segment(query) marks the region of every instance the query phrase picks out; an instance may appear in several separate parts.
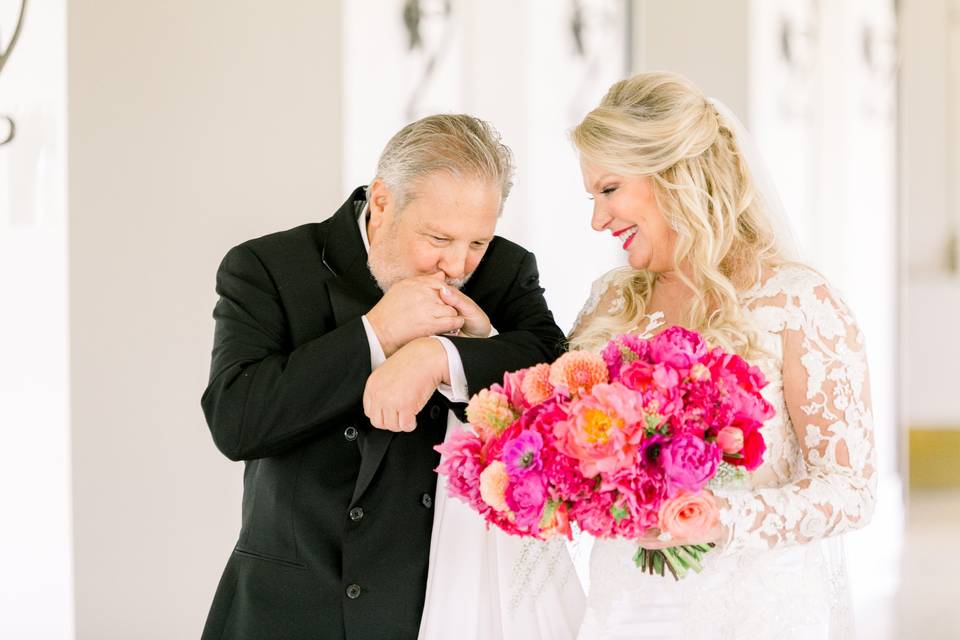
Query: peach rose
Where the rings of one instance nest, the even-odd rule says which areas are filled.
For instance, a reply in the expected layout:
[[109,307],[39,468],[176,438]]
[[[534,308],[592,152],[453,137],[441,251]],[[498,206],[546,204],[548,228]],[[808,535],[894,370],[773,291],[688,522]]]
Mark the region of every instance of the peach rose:
[[674,498],[666,501],[662,504],[659,513],[659,528],[664,532],[670,534],[671,538],[680,541],[705,541],[709,533],[719,522],[719,512],[716,503],[711,494],[704,491],[696,494],[682,493]]

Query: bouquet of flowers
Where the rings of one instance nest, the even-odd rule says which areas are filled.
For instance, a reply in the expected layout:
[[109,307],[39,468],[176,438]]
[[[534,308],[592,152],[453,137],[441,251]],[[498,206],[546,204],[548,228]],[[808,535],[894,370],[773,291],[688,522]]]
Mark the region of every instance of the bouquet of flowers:
[[[759,391],[767,384],[760,370],[721,348],[708,348],[700,333],[672,326],[650,340],[626,333],[610,341],[599,355],[581,351],[569,352],[553,362],[506,374],[503,381],[479,392],[468,404],[467,416],[472,429],[458,431],[436,449],[444,456],[437,472],[447,477],[450,494],[466,502],[488,522],[511,534],[547,539],[559,535],[571,538],[571,522],[595,537],[638,539],[649,531],[659,530],[661,539],[693,540],[717,524],[718,507],[704,488],[725,478],[742,477],[760,465],[766,447],[759,429],[775,412]],[[713,544],[687,544],[656,551],[639,548],[633,560],[642,571],[681,578],[691,569],[701,571],[700,560]]]

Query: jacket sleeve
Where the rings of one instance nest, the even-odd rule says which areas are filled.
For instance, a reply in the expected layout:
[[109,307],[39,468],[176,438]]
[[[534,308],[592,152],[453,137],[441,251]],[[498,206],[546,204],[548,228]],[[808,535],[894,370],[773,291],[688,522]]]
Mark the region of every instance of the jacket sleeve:
[[360,401],[366,381],[370,374],[369,347],[361,319],[357,318],[295,349],[290,347],[285,313],[276,286],[258,256],[247,246],[241,245],[228,252],[217,273],[216,288],[219,298],[214,308],[215,332],[209,383],[201,399],[201,404],[215,443],[222,453],[232,460],[252,459],[275,455],[317,434]]
[[461,355],[470,395],[494,383],[502,381],[504,373],[552,361],[562,353],[564,346],[564,335],[555,322],[544,297],[544,289],[540,286],[538,270],[534,254],[526,252],[508,289],[497,309],[491,313],[491,321],[499,332],[496,336],[484,339],[457,337],[449,337]]

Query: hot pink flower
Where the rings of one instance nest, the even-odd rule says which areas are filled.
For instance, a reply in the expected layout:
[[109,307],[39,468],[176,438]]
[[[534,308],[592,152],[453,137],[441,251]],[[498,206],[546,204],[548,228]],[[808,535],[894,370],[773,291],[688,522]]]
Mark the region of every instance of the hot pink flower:
[[647,358],[649,349],[648,342],[633,334],[623,334],[610,341],[601,354],[608,367],[610,381],[618,381],[621,370],[624,365],[639,359],[642,360]]
[[529,407],[530,405],[526,400],[522,390],[523,382],[531,369],[524,369],[514,372],[508,372],[504,374],[503,383],[501,390],[508,400],[512,408],[521,410]]
[[684,433],[676,436],[660,451],[660,458],[667,482],[668,491],[672,496],[683,490],[694,492],[700,491],[715,474],[721,458],[721,452],[717,446],[693,435]]
[[501,456],[511,477],[516,477],[534,471],[538,471],[542,468],[541,453],[544,444],[542,434],[532,430],[522,431],[517,437],[505,443]]
[[434,448],[443,456],[441,463],[435,471],[448,478],[448,487],[450,494],[462,500],[483,515],[491,509],[482,499],[480,493],[480,475],[484,467],[482,452],[482,443],[479,437],[470,431],[458,430],[443,443]]
[[541,474],[536,472],[532,472],[512,480],[507,490],[505,497],[507,505],[514,515],[518,526],[535,528],[539,523],[547,497],[547,492],[545,480]]
[[650,356],[653,361],[677,368],[687,369],[700,360],[707,352],[707,347],[701,335],[678,326],[672,326],[650,340]]
[[572,402],[569,409],[570,418],[554,425],[558,448],[563,452],[579,460],[582,473],[589,478],[603,472],[609,473],[634,463],[637,446],[643,437],[645,425],[641,399],[638,394],[618,383],[596,385],[591,393]]
[[732,459],[727,462],[744,467],[748,471],[753,471],[762,464],[763,455],[766,449],[765,442],[762,436],[758,430],[754,430],[746,435],[742,452],[742,459]]

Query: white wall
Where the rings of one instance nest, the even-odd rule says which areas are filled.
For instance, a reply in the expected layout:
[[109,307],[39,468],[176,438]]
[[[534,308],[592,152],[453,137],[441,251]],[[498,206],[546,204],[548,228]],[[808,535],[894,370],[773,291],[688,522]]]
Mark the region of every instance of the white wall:
[[[26,15],[22,35],[0,77],[0,114],[13,116],[19,136],[0,150],[0,382],[0,448],[3,452],[0,483],[0,637],[21,640],[65,640],[73,637],[73,612],[68,371],[66,157],[66,69],[65,52],[66,4],[58,0],[34,3]],[[11,35],[20,3],[0,2],[4,47]]]
[[69,241],[77,637],[82,640],[198,638],[221,571],[240,527],[241,464],[230,463],[213,448],[200,408],[212,342],[215,269],[227,248],[247,238],[329,216],[343,201],[340,186],[340,3],[302,0],[281,3],[175,0],[161,3],[114,0],[79,0],[69,3]]
[[635,72],[665,70],[683,74],[698,84],[705,94],[722,100],[746,122],[750,117],[749,83],[750,73],[750,0],[725,0],[721,3],[710,0],[634,0],[634,68]]

